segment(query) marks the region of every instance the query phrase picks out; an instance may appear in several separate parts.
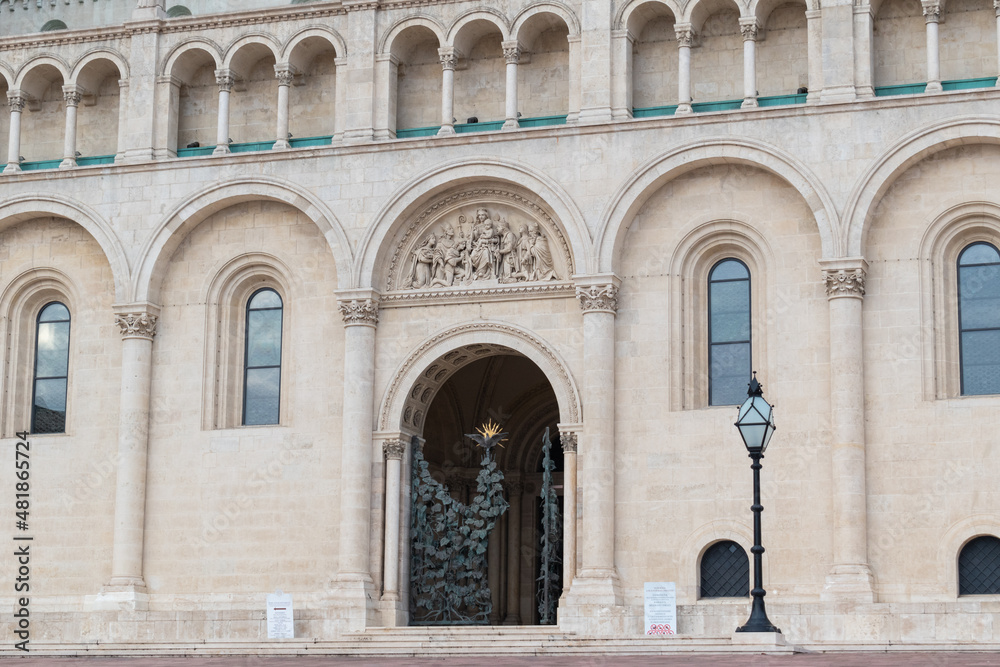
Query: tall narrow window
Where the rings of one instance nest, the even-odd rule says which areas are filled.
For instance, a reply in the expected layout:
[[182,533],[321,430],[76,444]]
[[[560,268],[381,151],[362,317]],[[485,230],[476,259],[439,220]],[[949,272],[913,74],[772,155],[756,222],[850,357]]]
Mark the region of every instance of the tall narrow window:
[[988,243],[977,242],[966,247],[958,258],[958,278],[961,384],[961,394],[966,395],[993,394],[1000,393],[1000,254],[994,246]]
[[252,295],[247,306],[245,344],[245,363],[243,417],[243,425],[266,425],[279,423],[282,323],[282,300],[274,289],[260,289]]
[[977,537],[966,544],[962,549],[959,556],[959,595],[988,594],[1000,594],[1000,539],[994,536],[988,535]]
[[702,556],[700,597],[705,598],[728,597],[749,597],[749,560],[745,550],[734,541],[720,541],[709,547]]
[[746,397],[746,387],[751,374],[750,281],[750,273],[745,264],[737,259],[725,259],[716,264],[709,273],[709,294],[708,299],[709,321],[709,405],[739,405]]
[[47,303],[37,317],[31,427],[31,433],[65,433],[70,325],[70,314],[66,306],[58,302]]

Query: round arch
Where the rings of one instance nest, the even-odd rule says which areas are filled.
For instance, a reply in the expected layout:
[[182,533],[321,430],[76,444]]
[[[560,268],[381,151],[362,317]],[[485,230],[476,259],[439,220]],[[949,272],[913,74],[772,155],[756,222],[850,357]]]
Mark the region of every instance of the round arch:
[[277,40],[271,35],[264,33],[255,33],[244,35],[232,42],[226,50],[223,59],[223,68],[240,70],[240,65],[251,64],[259,59],[251,57],[249,63],[242,63],[241,53],[246,47],[250,47],[249,52],[257,51],[251,45],[263,46],[279,63],[281,47]]
[[384,246],[406,221],[407,216],[423,202],[435,194],[459,183],[480,180],[497,180],[511,182],[532,191],[554,211],[563,234],[567,237],[576,270],[581,273],[584,267],[590,268],[592,251],[591,238],[582,214],[570,196],[553,180],[544,174],[522,163],[502,158],[453,161],[441,164],[417,175],[401,187],[376,216],[359,244],[353,282],[356,287],[373,287],[380,256],[389,250]]
[[70,67],[62,58],[49,54],[44,54],[31,59],[20,67],[16,75],[14,89],[21,90],[32,96],[39,98],[43,94],[48,83],[48,79],[45,80],[45,85],[33,86],[30,81],[31,75],[35,73],[41,68],[49,66],[55,69],[62,78],[64,84],[69,81]]
[[6,85],[8,90],[12,90],[14,85],[15,77],[14,73],[5,62],[0,61],[0,77]]
[[342,288],[351,274],[352,257],[349,241],[341,224],[323,202],[306,191],[287,181],[264,177],[250,177],[213,184],[188,198],[167,215],[143,246],[138,259],[131,287],[136,300],[148,300],[157,298],[162,277],[174,251],[192,229],[214,213],[239,203],[259,200],[280,202],[296,208],[314,222],[326,239],[331,249],[337,270],[339,284]]
[[838,257],[841,250],[839,239],[836,209],[832,200],[820,181],[805,165],[786,152],[760,141],[727,138],[708,138],[707,140],[682,145],[663,155],[651,159],[634,171],[616,191],[604,213],[595,243],[597,258],[596,272],[611,272],[615,270],[631,222],[642,206],[660,187],[679,176],[700,167],[721,163],[740,164],[758,168],[775,175],[785,181],[800,193],[813,213],[817,225],[824,257]]
[[675,20],[679,22],[682,15],[682,7],[674,0],[632,0],[622,5],[615,18],[615,27],[619,30],[628,28],[633,15],[644,6],[655,5],[659,5],[669,10],[672,14]]
[[217,42],[201,37],[196,37],[183,41],[172,49],[164,60],[162,69],[159,75],[174,75],[174,70],[179,60],[186,54],[196,51],[204,52],[212,58],[215,64],[216,69],[221,68],[221,64],[223,60],[221,47]]
[[678,22],[691,24],[696,32],[701,30],[705,21],[713,14],[721,10],[731,7],[736,8],[740,18],[752,16],[747,3],[742,0],[694,0],[684,7],[683,13]]
[[544,0],[532,4],[522,10],[516,15],[512,24],[511,33],[514,39],[521,40],[525,24],[534,17],[541,14],[551,14],[559,17],[567,27],[570,37],[579,36],[581,32],[580,23],[578,18],[571,8],[563,3],[550,0]]
[[803,11],[815,10],[819,8],[817,0],[750,0],[749,7],[749,14],[758,18],[762,26],[766,28],[769,17],[772,12],[780,6],[788,4],[797,5],[801,5],[804,7]]
[[898,177],[918,162],[931,155],[960,145],[979,144],[1000,144],[1000,118],[993,116],[967,116],[936,123],[909,133],[882,154],[861,177],[853,189],[844,216],[846,237],[843,243],[847,256],[863,256],[865,239],[875,207]]
[[340,58],[346,56],[347,52],[345,40],[334,29],[319,25],[311,25],[303,28],[290,37],[280,49],[281,59],[277,62],[289,62],[297,47],[303,42],[312,38],[317,38],[326,41],[333,47],[336,57]]
[[[401,431],[416,436],[422,429],[422,418],[414,413],[422,407],[430,405],[442,384],[458,370],[471,362],[489,355],[504,354],[520,354],[536,364],[549,381],[557,400],[561,423],[578,423],[582,421],[582,407],[579,390],[567,364],[549,344],[533,333],[515,324],[500,321],[478,320],[450,327],[432,335],[419,344],[398,367],[383,395],[377,417],[377,431]],[[408,423],[403,422],[408,408],[411,416]]]
[[4,229],[12,225],[41,216],[54,216],[66,219],[79,225],[90,234],[102,249],[110,265],[115,289],[115,300],[120,303],[127,302],[130,275],[129,266],[124,246],[115,234],[111,225],[96,212],[85,205],[56,195],[44,194],[30,194],[15,197],[0,203],[0,229]]
[[444,47],[446,38],[445,29],[434,17],[423,14],[411,15],[398,21],[385,31],[377,43],[377,49],[376,53],[382,55],[390,53],[396,40],[400,34],[413,27],[424,27],[434,33],[438,40],[440,46]]
[[938,543],[937,563],[938,567],[938,576],[944,585],[941,593],[957,598],[959,594],[958,569],[959,556],[962,549],[968,542],[977,537],[984,535],[1000,537],[1000,516],[989,514],[976,514],[953,524],[944,534],[942,539]]
[[88,66],[96,61],[104,60],[109,62],[116,66],[121,79],[129,80],[130,72],[127,61],[121,54],[116,51],[103,48],[99,48],[90,51],[78,59],[72,70],[69,83],[79,84],[83,85],[79,79],[81,74]]
[[[714,544],[721,541],[731,541],[741,545],[750,559],[753,542],[753,533],[750,525],[739,521],[721,519],[710,521],[697,528],[687,537],[679,548],[678,561],[679,567],[678,576],[684,583],[678,586],[677,592],[679,600],[683,600],[685,604],[693,604],[700,598],[700,564],[705,551]],[[763,578],[766,586],[769,579],[768,562],[765,558],[763,565]]]
[[506,18],[500,11],[492,9],[477,9],[464,13],[456,19],[448,31],[447,44],[460,49],[460,44],[456,43],[456,40],[465,27],[478,21],[483,21],[493,24],[501,33],[501,39],[507,41],[510,37],[510,26]]

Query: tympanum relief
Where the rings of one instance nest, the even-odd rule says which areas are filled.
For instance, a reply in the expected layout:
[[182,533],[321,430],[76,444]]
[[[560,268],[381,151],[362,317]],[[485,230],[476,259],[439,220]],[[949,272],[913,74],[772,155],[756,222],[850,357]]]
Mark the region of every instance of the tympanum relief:
[[[557,227],[541,208],[515,193],[491,191],[494,196],[498,194],[511,198],[517,205],[454,202],[451,206],[435,204],[411,224],[396,249],[387,283],[388,290],[433,290],[447,293],[450,288],[485,288],[533,283],[550,283],[566,279],[571,271],[568,247]],[[460,193],[446,199],[461,198],[468,193]]]

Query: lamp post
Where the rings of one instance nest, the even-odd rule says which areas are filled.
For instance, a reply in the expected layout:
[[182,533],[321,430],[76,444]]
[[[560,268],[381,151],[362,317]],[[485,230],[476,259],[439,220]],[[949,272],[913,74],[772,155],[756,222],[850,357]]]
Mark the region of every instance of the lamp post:
[[750,617],[743,626],[737,628],[736,632],[765,632],[780,633],[781,631],[770,622],[767,616],[763,599],[766,594],[762,581],[762,555],[765,551],[761,544],[761,513],[763,508],[760,502],[760,480],[761,460],[775,429],[772,407],[763,397],[761,386],[754,375],[748,386],[748,398],[739,408],[738,418],[736,424],[751,459],[754,481],[754,498],[752,508],[754,516],[754,544],[751,550],[754,557],[754,586],[751,592],[753,598]]

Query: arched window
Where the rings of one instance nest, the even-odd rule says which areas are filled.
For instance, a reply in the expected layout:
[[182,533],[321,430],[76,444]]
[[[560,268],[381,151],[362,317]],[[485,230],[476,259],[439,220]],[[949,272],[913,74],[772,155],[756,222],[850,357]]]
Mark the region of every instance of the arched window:
[[53,19],[48,21],[42,26],[40,31],[43,32],[56,31],[69,29],[66,23],[57,19]]
[[740,545],[732,541],[720,541],[710,546],[705,552],[701,560],[700,575],[701,584],[700,591],[700,598],[737,597],[749,597],[749,560],[745,551]]
[[50,302],[38,314],[36,329],[34,374],[31,426],[31,433],[65,433],[70,325],[70,313],[66,306],[59,302]]
[[282,301],[277,292],[266,287],[254,293],[248,301],[246,315],[243,418],[243,425],[266,425],[279,423],[282,328]]
[[992,244],[977,242],[966,247],[958,257],[959,349],[961,375],[961,395],[994,394],[1000,393],[1000,254]]
[[738,259],[725,259],[715,264],[709,275],[708,309],[709,313],[709,405],[738,405],[746,399],[746,386],[751,373],[750,273],[746,265]]
[[167,18],[173,18],[187,16],[193,15],[188,7],[181,5],[174,5],[167,10]]
[[974,538],[963,547],[959,556],[959,595],[992,594],[1000,594],[1000,539],[994,536],[988,535]]

